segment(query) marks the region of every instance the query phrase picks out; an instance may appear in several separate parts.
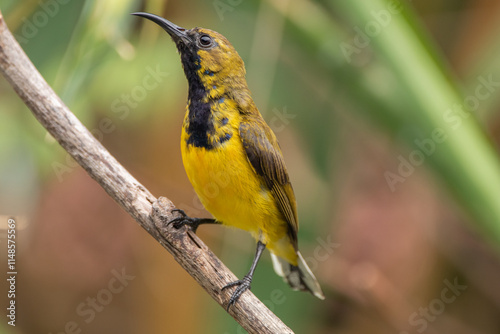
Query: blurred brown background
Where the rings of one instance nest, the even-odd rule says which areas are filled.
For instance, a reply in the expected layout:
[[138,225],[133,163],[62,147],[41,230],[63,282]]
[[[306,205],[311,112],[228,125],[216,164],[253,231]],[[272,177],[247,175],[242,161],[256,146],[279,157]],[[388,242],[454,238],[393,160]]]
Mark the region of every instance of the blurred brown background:
[[[483,226],[485,221],[500,222],[481,205],[488,201],[466,185],[454,185],[447,177],[454,172],[438,159],[448,156],[444,145],[392,188],[385,172],[395,172],[414,150],[413,139],[430,138],[432,127],[421,133],[412,128],[422,111],[411,101],[412,92],[383,61],[398,50],[386,50],[376,42],[400,21],[410,23],[422,42],[422,49],[435,58],[441,72],[462,99],[476,92],[479,78],[497,78],[500,82],[500,2],[491,0],[402,1],[404,15],[393,14],[394,21],[348,58],[340,43],[355,46],[356,28],[366,29],[366,21],[353,19],[356,1],[162,1],[150,0],[23,1],[5,0],[0,5],[5,20],[38,69],[80,119],[106,147],[155,196],[165,195],[191,216],[207,217],[182,168],[179,141],[188,87],[174,45],[160,28],[128,15],[138,10],[156,13],[183,27],[203,26],[221,32],[233,43],[247,65],[247,78],[258,107],[280,140],[299,205],[301,250],[324,288],[327,298],[324,302],[304,293],[293,292],[274,272],[267,253],[257,270],[251,290],[297,333],[448,333],[487,334],[500,332],[500,266],[495,234]],[[187,273],[92,180],[67,155],[36,121],[2,77],[0,81],[0,268],[7,268],[7,219],[14,216],[17,224],[16,327],[9,326],[5,315],[0,327],[2,333],[177,333],[244,333],[234,320],[212,301]],[[200,227],[198,234],[240,278],[246,273],[253,257],[255,243],[247,233],[215,226]],[[493,161],[498,161],[500,126],[498,90],[462,121],[482,129],[474,146],[464,147],[473,163],[484,147],[494,147]],[[0,285],[1,306],[8,305],[6,279]],[[425,74],[433,71],[413,62]],[[456,180],[472,179],[462,173]],[[486,218],[477,217],[482,209]]]

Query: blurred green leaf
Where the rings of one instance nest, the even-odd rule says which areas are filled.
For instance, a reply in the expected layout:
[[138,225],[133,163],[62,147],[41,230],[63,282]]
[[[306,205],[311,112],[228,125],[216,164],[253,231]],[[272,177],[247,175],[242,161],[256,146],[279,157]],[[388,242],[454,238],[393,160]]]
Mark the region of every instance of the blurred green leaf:
[[[370,39],[381,60],[397,77],[397,81],[407,92],[409,107],[400,111],[404,125],[415,128],[405,139],[408,144],[424,153],[446,185],[472,216],[481,230],[492,237],[495,242],[500,241],[500,163],[499,158],[476,121],[471,110],[460,113],[453,106],[458,106],[466,110],[468,99],[477,103],[476,108],[480,107],[482,101],[492,97],[500,84],[487,75],[477,82],[477,88],[482,87],[480,95],[476,90],[476,95],[462,98],[428,50],[414,30],[410,20],[398,13],[411,13],[401,4],[391,13],[394,2],[375,0],[368,3],[358,0],[330,2],[345,15],[351,18],[353,23],[369,30],[368,24],[379,25],[381,31]],[[431,145],[431,137],[437,131],[443,131],[446,137],[443,142],[433,139],[434,151]],[[428,143],[428,153],[420,145],[416,144],[417,140]]]
[[[313,3],[300,1],[286,14],[293,25],[305,38],[299,40],[311,54],[321,58],[325,68],[329,70],[336,87],[342,85],[356,107],[391,133],[398,135],[406,145],[415,148],[409,154],[402,156],[408,162],[401,169],[407,168],[409,173],[400,173],[396,170],[390,171],[393,176],[386,174],[389,184],[395,192],[424,160],[434,168],[438,176],[477,222],[477,227],[496,241],[500,241],[500,163],[497,155],[473,116],[466,112],[460,112],[456,109],[471,101],[477,101],[479,108],[483,100],[493,97],[498,86],[491,76],[485,76],[476,83],[484,95],[461,97],[457,92],[456,88],[446,76],[430,43],[426,43],[423,32],[417,32],[411,12],[403,3],[378,0],[367,3],[360,0],[347,0],[327,2],[340,16],[347,20],[352,28],[350,36],[339,34],[340,29],[334,25],[331,17],[317,8]],[[363,57],[374,58],[365,63]]]

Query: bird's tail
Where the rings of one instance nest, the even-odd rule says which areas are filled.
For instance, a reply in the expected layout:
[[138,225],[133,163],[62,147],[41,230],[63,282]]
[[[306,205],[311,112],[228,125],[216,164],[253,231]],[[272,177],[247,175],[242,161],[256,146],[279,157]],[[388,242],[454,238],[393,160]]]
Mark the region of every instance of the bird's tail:
[[326,299],[318,282],[309,267],[308,267],[301,254],[297,250],[298,260],[298,266],[292,265],[282,258],[275,255],[276,254],[271,253],[271,257],[273,262],[273,266],[276,273],[284,279],[291,287],[294,290],[308,291],[320,299]]

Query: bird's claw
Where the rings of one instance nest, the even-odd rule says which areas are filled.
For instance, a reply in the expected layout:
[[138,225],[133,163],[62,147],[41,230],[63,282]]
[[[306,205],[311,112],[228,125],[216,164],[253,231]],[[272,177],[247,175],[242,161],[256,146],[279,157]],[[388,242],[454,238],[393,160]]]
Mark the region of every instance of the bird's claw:
[[232,282],[224,286],[221,290],[235,286],[237,286],[237,287],[234,291],[229,301],[227,306],[226,311],[229,311],[229,308],[236,303],[236,302],[239,298],[246,290],[250,290],[251,288],[251,281],[252,281],[251,277],[247,276],[246,276],[241,280],[237,280],[239,281]]
[[175,212],[179,213],[180,217],[175,218],[171,220],[166,224],[171,225],[175,228],[179,230],[182,226],[186,226],[190,227],[195,233],[199,224],[198,219],[189,217],[183,210],[179,209],[174,209],[170,212],[174,213]]

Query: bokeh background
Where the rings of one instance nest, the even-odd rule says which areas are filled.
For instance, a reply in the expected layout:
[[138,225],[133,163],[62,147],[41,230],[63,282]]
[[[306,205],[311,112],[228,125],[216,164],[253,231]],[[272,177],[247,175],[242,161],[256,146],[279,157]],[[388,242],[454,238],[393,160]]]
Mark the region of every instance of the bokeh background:
[[[261,0],[169,1],[161,0],[2,0],[0,8],[10,29],[41,73],[77,116],[105,146],[155,196],[165,195],[191,216],[207,217],[183,171],[179,145],[180,132],[188,88],[175,47],[166,33],[152,23],[128,15],[137,10],[157,13],[186,28],[201,26],[221,32],[231,41],[246,63],[248,82],[260,111],[279,137],[298,201],[300,221],[300,248],[327,293],[325,302],[291,290],[274,273],[267,253],[257,269],[252,291],[297,333],[459,333],[487,334],[500,332],[500,167],[498,150],[500,141],[500,2],[492,0],[320,0]],[[173,261],[172,257],[109,198],[41,127],[4,79],[0,77],[0,267],[7,271],[6,227],[9,216],[17,221],[16,327],[8,326],[5,314],[0,322],[0,333],[240,333],[245,332]],[[256,244],[245,232],[207,225],[197,233],[240,278],[248,271]],[[7,281],[0,280],[0,299],[4,314],[7,304]]]

